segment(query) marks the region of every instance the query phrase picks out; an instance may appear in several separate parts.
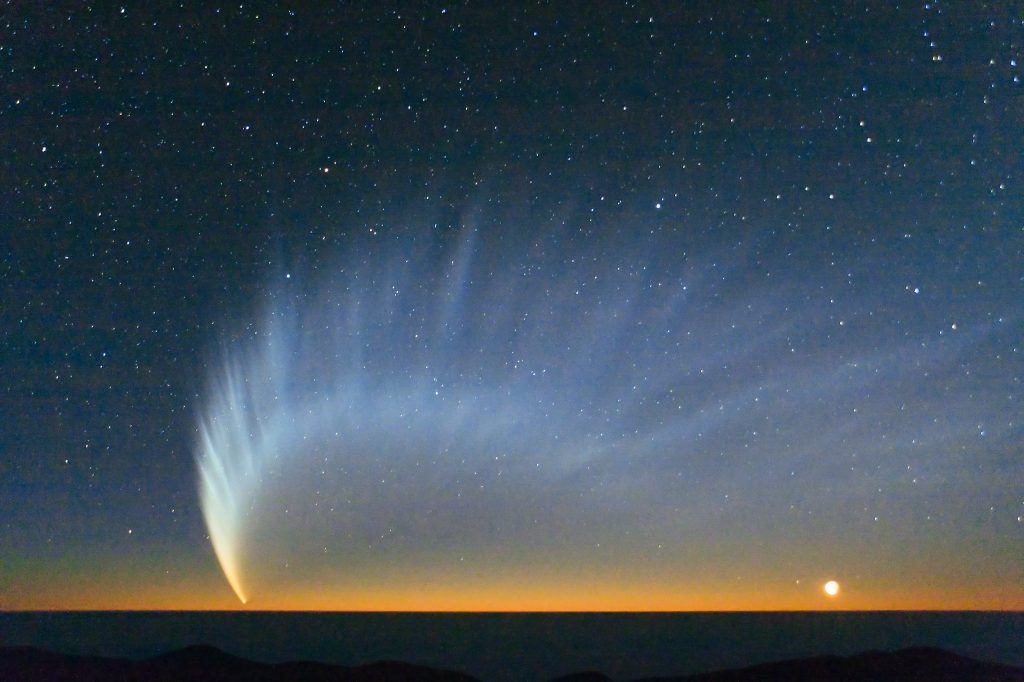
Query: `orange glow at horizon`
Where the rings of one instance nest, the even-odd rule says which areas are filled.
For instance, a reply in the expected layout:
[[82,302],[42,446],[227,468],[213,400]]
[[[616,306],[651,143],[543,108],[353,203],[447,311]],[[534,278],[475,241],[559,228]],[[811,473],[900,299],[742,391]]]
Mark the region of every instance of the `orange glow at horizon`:
[[[627,565],[578,557],[579,561],[541,563],[538,559],[485,557],[476,562],[432,563],[425,558],[413,566],[382,563],[344,570],[326,566],[292,566],[292,572],[269,578],[241,605],[212,555],[196,556],[170,552],[158,546],[144,546],[137,551],[120,553],[87,552],[53,555],[43,562],[15,555],[8,562],[11,589],[0,591],[0,610],[199,610],[254,611],[577,612],[957,610],[1024,611],[1024,586],[1010,566],[1005,573],[964,575],[934,562],[935,572],[882,570],[869,573],[863,568],[837,570],[834,566],[808,568],[804,574],[790,575],[788,570],[764,568],[757,570],[734,563],[731,571],[717,571],[715,567],[677,561],[642,565]],[[833,579],[840,585],[842,598],[829,598],[822,588]]]
[[913,592],[887,589],[845,591],[842,602],[824,596],[821,582],[738,586],[727,581],[704,585],[633,585],[612,581],[582,581],[504,582],[442,585],[392,584],[334,587],[323,585],[285,586],[254,597],[244,606],[219,576],[212,575],[207,579],[190,584],[179,581],[100,582],[75,580],[60,584],[61,592],[38,590],[26,600],[4,598],[0,610],[139,610],[447,612],[673,612],[869,610],[1024,610],[1024,590],[992,588],[968,592],[926,587]]

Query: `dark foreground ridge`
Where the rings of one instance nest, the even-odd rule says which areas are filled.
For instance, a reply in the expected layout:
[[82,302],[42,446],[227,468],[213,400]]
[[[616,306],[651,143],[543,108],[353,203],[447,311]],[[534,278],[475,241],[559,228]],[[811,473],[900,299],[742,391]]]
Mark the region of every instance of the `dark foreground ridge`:
[[958,682],[962,681],[1007,682],[1024,682],[1024,668],[979,661],[937,648],[917,647],[890,652],[873,651],[851,656],[826,656],[791,660],[754,666],[745,668],[678,677],[650,678],[636,682],[752,682],[784,681],[801,682],[823,681],[832,682]]
[[68,681],[95,682],[111,680],[124,681],[185,682],[283,682],[288,681],[333,682],[478,682],[475,678],[458,672],[434,669],[400,662],[383,661],[354,667],[348,667],[303,661],[274,664],[261,663],[234,656],[211,646],[197,645],[141,661],[122,659],[65,655],[30,647],[0,647],[0,681]]
[[[198,645],[144,660],[134,660],[58,654],[33,647],[0,647],[0,681],[74,681],[97,682],[101,680],[224,682],[242,681],[273,682],[292,680],[350,682],[474,682],[476,678],[462,673],[397,662],[378,662],[353,668],[312,662],[265,664],[233,656],[213,647]],[[635,682],[928,682],[1024,682],[1024,668],[983,662],[935,648],[911,648],[892,652],[869,652],[848,657],[828,656],[792,660],[749,667],[687,676],[650,678]],[[610,682],[610,678],[598,672],[583,672],[558,678],[554,682]]]

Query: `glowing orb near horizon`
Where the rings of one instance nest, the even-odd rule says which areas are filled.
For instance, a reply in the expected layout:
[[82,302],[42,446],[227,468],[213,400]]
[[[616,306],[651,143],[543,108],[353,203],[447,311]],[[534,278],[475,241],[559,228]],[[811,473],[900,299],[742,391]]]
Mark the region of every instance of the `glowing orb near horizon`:
[[836,597],[840,591],[840,587],[838,582],[834,580],[830,580],[824,584],[823,589],[826,594],[830,597]]

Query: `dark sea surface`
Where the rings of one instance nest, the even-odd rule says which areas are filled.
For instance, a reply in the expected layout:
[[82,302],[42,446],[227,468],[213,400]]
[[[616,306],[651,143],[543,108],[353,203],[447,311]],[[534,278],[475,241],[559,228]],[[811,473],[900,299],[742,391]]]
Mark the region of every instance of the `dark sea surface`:
[[265,662],[306,659],[350,666],[385,659],[460,670],[486,680],[544,680],[573,671],[599,670],[616,679],[699,672],[819,654],[851,654],[869,650],[889,650],[918,645],[936,646],[978,659],[1024,666],[1024,612],[850,612],[570,614],[467,614],[240,612],[0,612],[0,645],[33,645],[67,653],[112,656],[144,657],[199,643],[215,645],[229,653]]

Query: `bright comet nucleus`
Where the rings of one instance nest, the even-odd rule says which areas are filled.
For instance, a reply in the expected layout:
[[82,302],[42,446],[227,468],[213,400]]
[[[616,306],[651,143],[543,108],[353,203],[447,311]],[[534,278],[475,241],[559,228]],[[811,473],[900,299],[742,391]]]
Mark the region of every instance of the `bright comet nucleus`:
[[830,597],[834,597],[838,595],[840,590],[840,587],[838,582],[834,580],[830,580],[824,584],[823,588],[825,593]]

